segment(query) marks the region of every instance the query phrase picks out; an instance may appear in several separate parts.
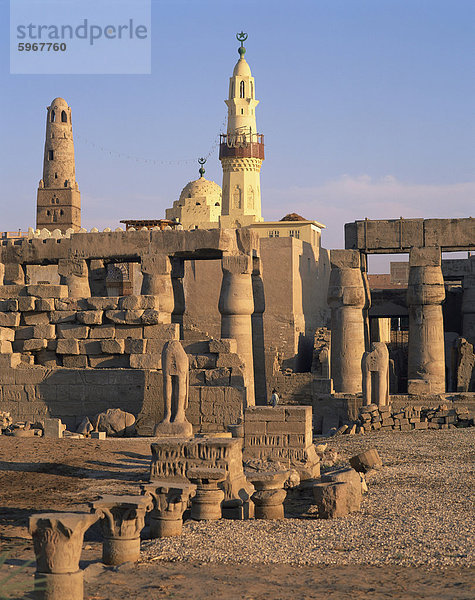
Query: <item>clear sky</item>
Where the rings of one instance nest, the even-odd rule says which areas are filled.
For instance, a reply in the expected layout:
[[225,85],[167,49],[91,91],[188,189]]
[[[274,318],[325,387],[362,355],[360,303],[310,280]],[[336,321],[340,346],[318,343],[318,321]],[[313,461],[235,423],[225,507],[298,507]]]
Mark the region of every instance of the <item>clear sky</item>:
[[[0,231],[34,226],[36,190],[42,171],[46,107],[57,95],[65,98],[72,108],[77,178],[82,197],[83,226],[116,227],[123,218],[162,218],[185,184],[199,175],[195,158],[209,153],[224,125],[229,76],[238,57],[236,31],[248,31],[246,55],[256,82],[258,129],[265,135],[266,157],[261,173],[263,218],[276,221],[290,211],[326,224],[322,239],[325,248],[343,247],[343,223],[364,217],[373,218],[475,216],[475,117],[475,2],[471,0],[244,0],[152,0],[152,75],[9,75],[9,2],[0,0],[0,71],[2,216]],[[221,183],[221,170],[215,146],[206,166],[206,177]]]

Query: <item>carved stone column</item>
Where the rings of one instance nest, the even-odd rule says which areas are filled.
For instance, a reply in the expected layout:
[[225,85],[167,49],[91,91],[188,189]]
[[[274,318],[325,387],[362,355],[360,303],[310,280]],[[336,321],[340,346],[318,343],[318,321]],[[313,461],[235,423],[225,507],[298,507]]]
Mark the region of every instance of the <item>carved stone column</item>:
[[60,284],[69,286],[68,287],[69,298],[87,298],[91,296],[91,292],[89,282],[89,273],[87,264],[84,259],[70,258],[72,259],[59,259],[58,264],[58,272],[60,276]]
[[362,391],[362,381],[361,362],[365,349],[365,331],[363,309],[368,305],[369,301],[363,280],[359,252],[354,250],[330,250],[331,269],[328,293],[328,302],[331,309],[331,367],[333,383],[335,392],[339,392],[355,394]]
[[101,520],[101,524],[103,536],[103,563],[107,565],[117,565],[127,562],[136,562],[140,557],[140,533],[144,526],[145,513],[153,507],[151,496],[116,496],[108,495],[91,504],[92,508]]
[[183,514],[188,506],[189,500],[196,493],[196,486],[192,484],[171,482],[166,480],[160,481],[160,480],[140,487],[145,495],[149,495],[153,501],[153,508],[150,514],[150,538],[156,538],[178,536],[182,534],[183,520]]
[[471,273],[463,278],[463,291],[462,310],[463,320],[462,335],[468,342],[475,346],[475,256],[473,256],[468,260],[471,267]]
[[141,263],[141,267],[143,278],[141,292],[142,295],[155,295],[159,297],[159,310],[163,315],[162,323],[171,323],[171,316],[174,309],[174,296],[171,276],[172,270],[172,265],[170,259],[167,255],[149,255],[142,256]]
[[283,503],[288,493],[282,488],[289,475],[289,471],[278,471],[276,472],[259,472],[248,476],[248,480],[254,485],[256,489],[251,498],[255,505],[255,519],[284,519],[284,510]]
[[84,533],[97,519],[95,515],[87,513],[45,513],[30,516],[29,530],[32,535],[37,567],[35,577],[38,581],[36,597],[42,600],[83,600],[83,572],[79,568],[79,561],[81,556]]
[[224,491],[218,488],[218,484],[226,479],[226,473],[224,469],[212,468],[192,468],[187,471],[186,475],[189,480],[196,485],[196,493],[192,500],[191,518],[197,520],[218,520],[222,517],[221,504],[224,499]]
[[223,256],[222,261],[222,268],[223,276],[219,302],[219,310],[221,314],[221,338],[236,338],[238,352],[244,363],[244,375],[247,392],[246,402],[247,406],[255,405],[253,348],[252,343],[253,339],[251,317],[254,311],[254,306],[252,282],[252,259],[244,254],[236,256]]
[[171,319],[173,323],[178,323],[180,327],[180,339],[182,339],[183,333],[183,320],[186,307],[183,281],[184,277],[184,259],[175,258],[171,260],[172,265],[171,276],[174,304]]
[[441,255],[440,248],[434,247],[414,248],[410,251],[409,269],[409,275],[407,299],[409,318],[408,359],[408,392],[416,394],[445,393],[445,362],[443,316],[441,303],[445,298],[445,291],[441,265]]
[[262,260],[258,257],[253,257],[252,287],[254,303],[254,311],[251,318],[252,331],[255,391],[256,399],[266,403],[267,399],[266,379],[265,356],[263,314],[265,311],[265,299],[264,286],[262,276]]

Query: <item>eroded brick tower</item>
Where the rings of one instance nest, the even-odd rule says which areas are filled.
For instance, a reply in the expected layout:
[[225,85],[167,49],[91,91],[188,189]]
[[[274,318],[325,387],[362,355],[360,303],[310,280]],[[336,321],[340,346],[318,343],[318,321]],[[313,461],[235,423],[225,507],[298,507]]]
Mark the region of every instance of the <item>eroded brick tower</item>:
[[80,194],[75,177],[75,167],[74,150],[71,115],[71,109],[63,98],[56,98],[47,109],[46,136],[44,154],[43,177],[39,184],[37,196],[37,211],[36,228],[41,229],[45,228],[51,231],[59,229],[64,233],[69,227],[77,231],[81,226],[81,213]]

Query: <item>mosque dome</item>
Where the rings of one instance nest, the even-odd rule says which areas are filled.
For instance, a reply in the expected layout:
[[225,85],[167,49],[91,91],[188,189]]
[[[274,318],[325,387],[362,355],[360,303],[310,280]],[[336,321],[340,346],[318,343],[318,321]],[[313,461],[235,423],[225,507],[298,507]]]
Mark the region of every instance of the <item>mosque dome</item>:
[[248,63],[247,62],[244,58],[240,58],[234,67],[233,76],[249,77],[253,76],[251,74],[251,70]]
[[197,179],[188,183],[183,189],[180,195],[179,203],[183,205],[187,198],[198,197],[209,197],[209,202],[213,200],[221,202],[222,190],[220,186],[213,181],[205,179],[203,176]]

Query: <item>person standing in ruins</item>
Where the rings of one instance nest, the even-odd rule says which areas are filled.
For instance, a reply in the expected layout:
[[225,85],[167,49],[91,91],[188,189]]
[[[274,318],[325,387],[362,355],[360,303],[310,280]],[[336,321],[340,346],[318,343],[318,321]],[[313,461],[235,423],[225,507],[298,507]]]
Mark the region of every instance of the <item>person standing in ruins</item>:
[[270,402],[271,406],[276,407],[279,402],[279,397],[275,388],[272,391],[271,399]]

